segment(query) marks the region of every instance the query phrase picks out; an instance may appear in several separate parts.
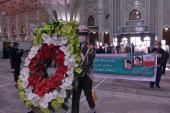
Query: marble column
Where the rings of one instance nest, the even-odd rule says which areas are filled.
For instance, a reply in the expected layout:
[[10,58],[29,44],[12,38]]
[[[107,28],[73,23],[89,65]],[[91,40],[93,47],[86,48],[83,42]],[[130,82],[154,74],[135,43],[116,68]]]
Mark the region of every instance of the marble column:
[[98,0],[98,19],[99,33],[99,39],[102,43],[103,42],[103,38],[104,32],[103,34],[104,30],[104,24],[103,26],[104,18],[104,8],[103,3],[104,5],[103,1],[105,0]]
[[80,20],[79,21],[80,25],[86,25],[86,23],[85,18],[81,18],[84,17],[85,13],[85,0],[81,0],[80,6],[81,4],[80,9]]
[[0,43],[2,40],[2,16],[0,14]]
[[164,25],[164,20],[163,22],[164,18],[164,7],[163,3],[164,5],[164,0],[158,0],[158,5],[157,3],[158,7],[157,13],[158,23],[158,27],[157,31],[158,35],[158,40],[161,40],[162,38],[162,32]]
[[114,32],[114,28],[113,30],[114,26],[114,19],[112,18],[114,18],[113,14],[114,8],[114,1],[113,0],[109,0],[110,7],[109,8],[109,12],[110,16],[109,21],[110,19],[109,23],[110,21],[110,40],[111,44],[113,42]]

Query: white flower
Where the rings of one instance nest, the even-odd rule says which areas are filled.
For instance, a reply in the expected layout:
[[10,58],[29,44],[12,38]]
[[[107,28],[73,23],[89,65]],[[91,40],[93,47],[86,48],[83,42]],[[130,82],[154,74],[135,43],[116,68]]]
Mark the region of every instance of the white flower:
[[73,72],[74,68],[73,70],[73,67],[69,68],[70,69],[66,72],[68,75],[69,76],[74,75]]
[[62,88],[59,92],[58,97],[62,98],[66,98],[66,91],[63,89]]
[[39,101],[40,97],[36,96],[31,100],[34,106],[38,106],[39,105]]
[[27,58],[26,57],[24,66],[28,66],[30,64],[30,60],[31,59]]
[[21,73],[21,78],[27,77],[25,78],[29,77],[30,72],[29,68],[26,67],[22,69],[20,73]]
[[44,108],[47,108],[48,106],[48,102],[46,101],[40,101],[40,106]]
[[[26,88],[27,88],[28,84],[29,84],[28,81],[24,81],[23,83],[23,87]],[[28,79],[28,78],[27,77],[27,79]]]
[[29,94],[28,92],[28,98],[29,100],[33,100],[34,97],[35,99],[36,95],[34,93],[30,92]]
[[63,84],[60,86],[61,88],[71,90],[72,89],[72,85],[73,77],[66,77]]
[[60,38],[59,40],[60,37],[55,37],[57,36],[53,37],[52,37],[51,41],[52,39],[52,44],[56,45],[55,46],[59,45],[60,41]]
[[65,54],[65,60],[67,60],[70,56],[70,52],[66,51],[68,52],[63,53]]
[[32,93],[32,89],[34,88],[31,87],[29,87],[25,90],[28,96],[29,93]]
[[75,61],[73,57],[69,57],[71,58],[67,59],[67,63],[68,61],[69,65],[66,65],[70,67],[71,66],[73,66]]
[[55,100],[55,95],[51,92],[49,94],[49,102],[51,102],[54,98]]
[[59,87],[66,90],[71,90],[72,89],[72,85],[65,83],[63,85],[62,83],[62,86]]
[[69,63],[66,59],[64,62],[65,67],[66,66],[70,65],[69,64]]
[[33,53],[29,53],[28,58],[31,59],[35,57],[35,54]]
[[58,91],[54,90],[53,93],[54,96],[56,97],[58,95]]
[[30,71],[28,67],[25,67],[22,69],[22,73],[25,74],[29,74]]
[[77,63],[73,66],[75,67],[78,67],[79,65]]
[[61,37],[62,41],[61,39],[61,44],[63,45],[67,44],[68,40],[66,37]]
[[67,48],[65,46],[61,46],[60,49],[62,52],[66,53],[67,52]]
[[52,41],[51,37],[49,35],[45,34],[43,34],[42,39],[43,39],[43,43],[47,43],[45,44],[50,45]]

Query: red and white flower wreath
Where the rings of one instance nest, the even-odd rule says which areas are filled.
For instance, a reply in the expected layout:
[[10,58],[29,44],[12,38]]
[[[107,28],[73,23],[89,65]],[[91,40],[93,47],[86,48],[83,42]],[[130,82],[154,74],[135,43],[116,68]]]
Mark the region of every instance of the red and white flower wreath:
[[[25,91],[29,101],[30,100],[34,106],[39,106],[44,108],[48,108],[48,104],[53,100],[59,97],[60,98],[66,98],[66,90],[71,89],[72,87],[73,76],[73,72],[75,64],[75,60],[73,55],[70,54],[69,49],[68,39],[65,37],[50,36],[46,34],[43,34],[43,42],[41,45],[33,47],[30,52],[27,58],[26,58],[24,67],[21,71],[20,75],[20,79],[21,79],[23,84],[22,84],[25,90]],[[47,60],[53,60],[57,64],[57,68],[53,77],[49,78],[44,78],[43,75],[43,70],[45,67],[44,61],[46,61]]]

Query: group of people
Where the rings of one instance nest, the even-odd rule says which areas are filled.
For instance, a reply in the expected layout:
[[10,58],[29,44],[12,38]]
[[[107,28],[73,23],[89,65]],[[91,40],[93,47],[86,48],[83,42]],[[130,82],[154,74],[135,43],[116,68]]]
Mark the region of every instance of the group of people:
[[[128,46],[124,43],[123,42],[119,44],[119,45],[115,47],[111,46],[109,46],[106,44],[104,44],[104,47],[101,45],[98,46],[96,51],[98,52],[96,53],[113,53],[120,54],[137,53],[145,53],[145,54],[149,53],[153,53],[153,52],[157,54],[157,71],[156,78],[155,82],[154,82],[150,82],[150,87],[152,88],[154,87],[154,83],[155,83],[156,87],[159,88],[160,88],[160,82],[162,74],[165,74],[166,68],[166,66],[169,60],[169,53],[170,55],[169,47],[170,46],[166,45],[166,41],[164,40],[160,41],[155,41],[155,45],[151,50],[151,47],[148,47],[141,42],[137,42],[139,43],[135,46],[133,44],[129,46]],[[132,64],[132,62],[131,61],[127,61],[127,64]],[[127,65],[127,68],[131,68],[132,67],[131,65]],[[142,60],[138,58],[138,60],[136,57],[135,61],[140,60]]]
[[[79,35],[80,39],[81,47],[82,64],[81,64],[83,70],[81,74],[81,77],[78,78],[78,84],[76,88],[73,88],[72,107],[72,113],[79,113],[79,108],[80,98],[82,90],[83,90],[90,108],[92,108],[91,109],[90,113],[96,113],[95,108],[95,103],[94,99],[92,95],[93,74],[93,62],[95,58],[96,51],[96,46],[95,45],[90,43],[89,32],[88,28],[85,26],[80,26],[79,29]],[[155,42],[155,46],[151,51],[151,52],[155,52],[157,55],[157,71],[156,78],[155,82],[150,82],[150,87],[153,88],[155,84],[157,88],[160,88],[160,82],[162,74],[166,73],[165,72],[166,66],[169,56],[169,47],[165,46],[166,44],[165,40],[164,42],[163,40],[161,44],[160,40]],[[19,44],[17,42],[13,42],[10,46],[10,60],[12,72],[14,73],[14,81],[17,82],[20,70],[20,65],[22,61],[21,58],[23,54],[23,51],[18,48]],[[33,111],[31,111],[27,113],[33,113]],[[103,50],[107,52],[109,50]],[[97,49],[101,49],[99,48],[97,48]]]
[[127,45],[126,42],[122,42],[116,46],[108,45],[106,42],[103,47],[102,44],[97,44],[97,48],[96,52],[99,53],[108,53],[117,54],[121,54],[136,53],[149,53],[150,51],[150,47],[148,47],[141,41],[140,43],[139,41],[137,45],[132,44],[134,43]]

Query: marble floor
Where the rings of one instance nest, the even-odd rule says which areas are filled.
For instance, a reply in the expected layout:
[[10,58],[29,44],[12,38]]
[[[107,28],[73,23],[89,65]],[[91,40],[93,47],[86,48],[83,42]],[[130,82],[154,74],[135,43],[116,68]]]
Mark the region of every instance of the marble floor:
[[[94,83],[94,87],[96,87],[96,91],[98,96],[98,100],[96,102],[96,109],[97,113],[170,113],[170,71],[166,71],[168,72],[162,77],[161,85],[161,89],[156,88],[150,89],[149,87],[149,83],[147,82],[140,82],[134,81],[120,80],[106,79],[95,77]],[[17,93],[17,89],[14,87],[13,76],[13,75],[10,71],[9,60],[4,60],[0,59],[0,109],[0,113],[27,113],[27,111],[23,103],[20,99]],[[90,110],[87,103],[85,98],[82,95],[80,109],[80,113],[90,113]]]

